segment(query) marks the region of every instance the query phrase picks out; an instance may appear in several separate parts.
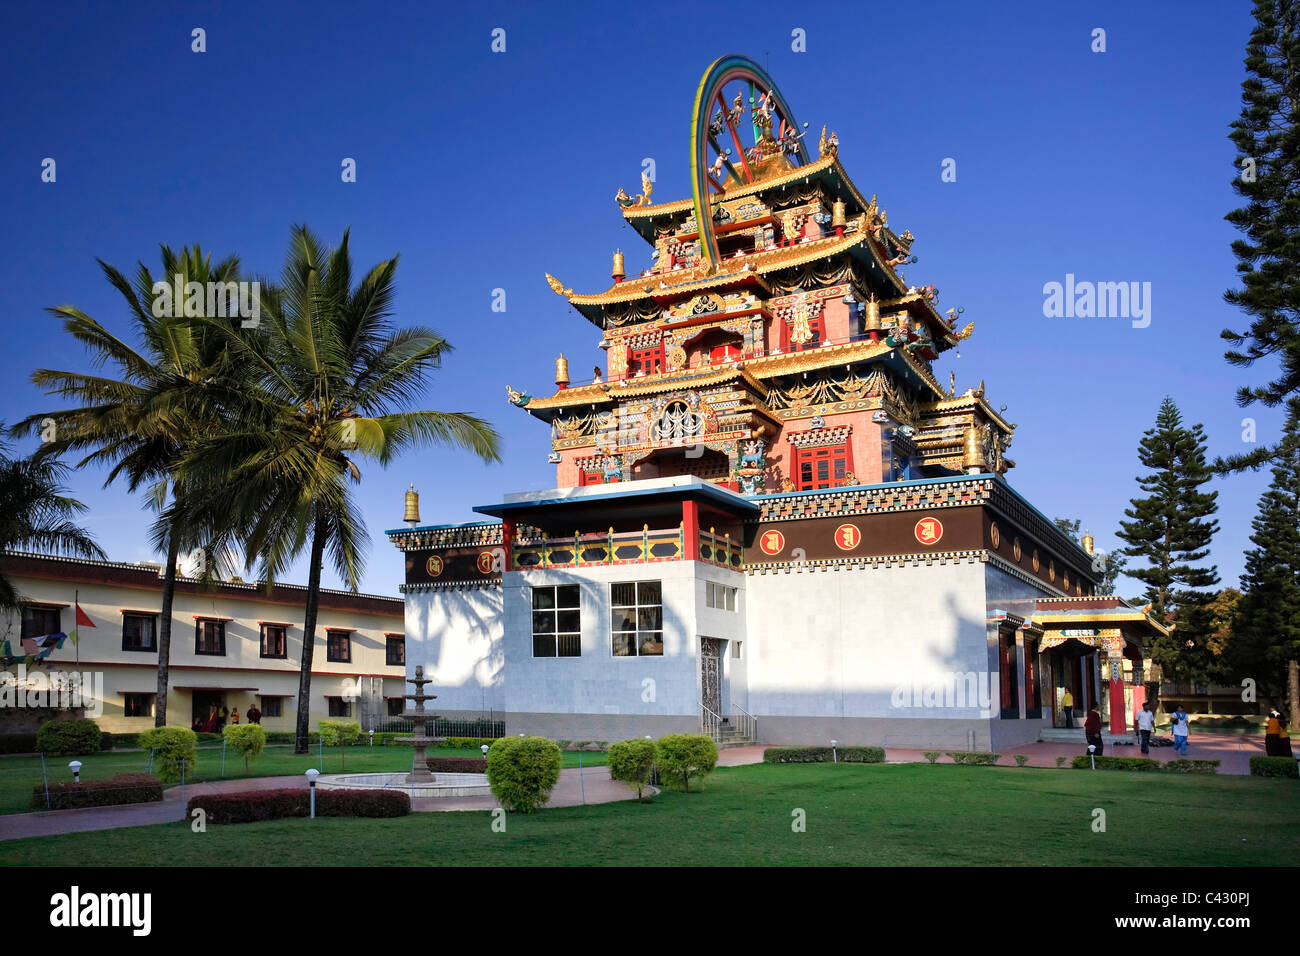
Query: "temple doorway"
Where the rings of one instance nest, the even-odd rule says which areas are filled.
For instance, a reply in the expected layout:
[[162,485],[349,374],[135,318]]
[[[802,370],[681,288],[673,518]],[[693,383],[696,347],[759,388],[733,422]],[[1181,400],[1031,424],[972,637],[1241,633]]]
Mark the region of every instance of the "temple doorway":
[[701,705],[713,714],[721,716],[722,710],[722,671],[721,662],[723,641],[718,639],[702,637],[700,654],[701,668]]

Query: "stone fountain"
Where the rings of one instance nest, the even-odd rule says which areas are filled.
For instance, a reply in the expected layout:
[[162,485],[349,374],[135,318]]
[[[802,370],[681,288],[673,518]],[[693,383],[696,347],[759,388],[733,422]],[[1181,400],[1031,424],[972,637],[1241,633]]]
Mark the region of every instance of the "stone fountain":
[[426,736],[426,723],[431,720],[436,721],[438,716],[428,714],[425,709],[425,700],[435,700],[437,696],[424,694],[424,685],[432,683],[432,679],[425,678],[422,664],[415,667],[415,676],[407,681],[415,686],[415,692],[406,694],[405,698],[413,701],[415,705],[413,709],[405,709],[401,716],[410,719],[414,725],[414,736],[393,738],[395,743],[412,746],[415,752],[414,762],[412,772],[407,775],[407,781],[414,784],[432,784],[436,778],[427,767],[426,748],[445,742],[445,738]]
[[424,686],[434,681],[424,677],[424,668],[417,664],[414,678],[406,681],[416,686],[415,692],[403,695],[414,702],[414,707],[404,710],[401,716],[411,720],[414,725],[414,735],[396,738],[393,742],[414,747],[414,759],[411,772],[344,774],[321,775],[316,785],[323,789],[393,789],[409,791],[413,800],[444,797],[491,796],[486,774],[468,773],[443,773],[436,776],[428,769],[426,749],[444,742],[445,738],[426,735],[426,724],[439,718],[425,710],[425,702],[437,698],[424,692]]

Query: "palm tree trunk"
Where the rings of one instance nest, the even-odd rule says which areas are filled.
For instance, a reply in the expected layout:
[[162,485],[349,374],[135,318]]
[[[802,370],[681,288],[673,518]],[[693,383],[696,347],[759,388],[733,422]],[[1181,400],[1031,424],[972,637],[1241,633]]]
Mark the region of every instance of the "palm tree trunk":
[[314,640],[318,611],[322,559],[325,540],[325,522],[323,517],[318,516],[314,525],[304,621],[303,650],[301,658],[295,743],[295,754],[308,754],[308,738],[310,722],[310,707],[311,671],[314,647]]
[[167,705],[169,686],[169,666],[172,614],[176,576],[176,568],[178,556],[178,539],[174,526],[168,532],[168,550],[165,567],[158,639],[157,685],[155,707],[155,727],[163,727],[167,726]]
[[1291,728],[1300,730],[1300,661],[1293,659],[1288,662],[1288,681],[1289,715]]

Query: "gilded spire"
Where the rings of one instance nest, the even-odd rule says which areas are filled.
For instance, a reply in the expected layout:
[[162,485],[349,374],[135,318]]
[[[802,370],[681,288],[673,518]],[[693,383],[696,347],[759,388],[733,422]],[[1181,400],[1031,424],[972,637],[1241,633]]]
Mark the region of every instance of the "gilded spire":
[[405,495],[405,508],[403,521],[410,527],[414,527],[418,525],[420,521],[419,510],[419,495],[415,490],[412,483]]
[[621,282],[625,276],[625,264],[624,255],[621,253],[621,249],[616,249],[613,258],[612,278],[617,282]]
[[560,389],[567,388],[570,381],[567,358],[562,354],[556,360],[556,368],[555,383]]

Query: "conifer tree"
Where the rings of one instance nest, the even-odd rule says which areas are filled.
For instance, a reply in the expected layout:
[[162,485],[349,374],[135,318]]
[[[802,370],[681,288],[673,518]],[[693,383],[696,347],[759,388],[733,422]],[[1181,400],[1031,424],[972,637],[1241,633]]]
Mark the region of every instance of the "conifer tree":
[[[1248,75],[1242,84],[1242,110],[1229,135],[1238,152],[1233,185],[1246,204],[1224,217],[1245,235],[1232,243],[1242,287],[1225,292],[1225,300],[1251,316],[1251,325],[1244,331],[1224,330],[1221,336],[1233,346],[1225,356],[1232,365],[1248,368],[1261,359],[1277,358],[1279,368],[1273,381],[1239,389],[1236,400],[1244,407],[1257,402],[1273,408],[1300,392],[1300,0],[1255,0],[1256,25],[1247,44],[1245,63]],[[1214,468],[1223,471],[1256,468],[1277,458],[1281,446],[1265,446],[1248,454],[1215,460]]]
[[1288,414],[1270,487],[1260,498],[1258,513],[1252,524],[1252,548],[1246,554],[1245,570],[1241,582],[1244,593],[1236,608],[1227,655],[1236,682],[1249,678],[1254,680],[1261,696],[1277,704],[1287,700],[1286,710],[1293,724],[1300,722],[1300,583],[1300,396],[1288,401]]
[[1167,396],[1160,407],[1154,428],[1145,432],[1139,447],[1140,463],[1153,472],[1137,479],[1147,497],[1130,499],[1132,507],[1124,511],[1129,521],[1121,521],[1118,537],[1128,545],[1124,553],[1147,565],[1128,568],[1126,574],[1146,585],[1145,597],[1156,620],[1176,627],[1169,638],[1158,637],[1147,653],[1171,677],[1178,679],[1207,680],[1212,664],[1209,642],[1213,627],[1212,614],[1205,608],[1214,595],[1210,590],[1219,580],[1215,567],[1200,567],[1219,524],[1212,516],[1217,512],[1217,493],[1199,490],[1213,476],[1206,462],[1205,434],[1201,425],[1185,428],[1177,405]]

